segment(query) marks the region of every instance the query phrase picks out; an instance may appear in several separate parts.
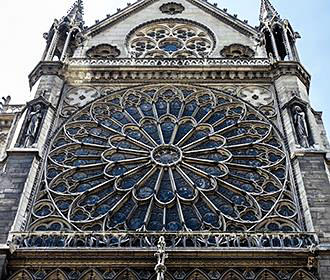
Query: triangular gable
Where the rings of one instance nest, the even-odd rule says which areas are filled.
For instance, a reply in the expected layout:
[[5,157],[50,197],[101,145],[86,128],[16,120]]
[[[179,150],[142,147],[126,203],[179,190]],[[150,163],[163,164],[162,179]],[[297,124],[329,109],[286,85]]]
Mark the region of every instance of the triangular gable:
[[[183,2],[187,2],[192,4],[204,11],[226,24],[230,26],[239,32],[249,37],[257,34],[257,30],[249,25],[248,23],[240,20],[235,16],[229,14],[204,0],[180,0]],[[139,0],[134,3],[129,5],[125,9],[119,10],[116,14],[112,15],[90,27],[86,31],[86,33],[91,36],[94,36],[98,34],[108,28],[112,25],[117,23],[134,14],[144,9],[159,0]]]

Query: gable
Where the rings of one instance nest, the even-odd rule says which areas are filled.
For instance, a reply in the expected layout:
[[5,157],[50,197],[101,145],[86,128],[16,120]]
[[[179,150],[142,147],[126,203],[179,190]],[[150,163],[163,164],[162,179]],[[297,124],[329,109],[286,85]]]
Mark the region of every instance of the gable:
[[[205,1],[189,0],[156,0],[151,1],[144,1],[127,8],[120,13],[100,22],[87,30],[87,35],[89,39],[85,42],[83,50],[74,56],[85,56],[86,52],[97,45],[104,44],[108,44],[118,49],[120,54],[119,57],[125,58],[130,56],[129,49],[127,45],[128,35],[144,24],[162,22],[166,20],[191,22],[202,27],[203,30],[208,29],[210,34],[214,39],[214,46],[210,57],[219,57],[221,52],[226,46],[237,43],[248,46],[252,49],[256,49],[256,43],[255,39],[256,31],[251,27],[241,22],[237,19],[231,19],[220,10],[215,8],[213,10],[206,6],[211,4],[205,3],[199,3]],[[169,3],[176,3],[183,7],[183,11],[173,14],[164,12],[160,8]]]

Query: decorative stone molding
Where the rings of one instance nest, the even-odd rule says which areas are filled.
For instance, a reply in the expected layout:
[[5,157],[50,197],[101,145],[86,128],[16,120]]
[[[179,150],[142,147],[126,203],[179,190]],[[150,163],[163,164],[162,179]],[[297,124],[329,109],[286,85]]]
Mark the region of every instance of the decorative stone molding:
[[[272,280],[314,280],[318,279],[315,269],[311,270],[294,268],[248,268],[244,267],[222,268],[224,267],[210,268],[193,268],[183,270],[179,267],[170,268],[165,274],[165,279],[190,280],[257,280],[263,279]],[[96,269],[91,269],[84,267],[74,267],[67,265],[59,268],[32,268],[15,271],[10,280],[30,280],[34,279],[43,280],[64,280],[68,279],[77,280],[127,280],[146,280],[157,279],[155,273],[151,268],[130,269],[126,269],[122,266],[108,268],[103,266]],[[71,264],[70,260],[67,261]]]
[[165,58],[161,59],[143,58],[126,58],[109,60],[107,59],[92,59],[76,58],[72,58],[67,61],[67,66],[270,66],[271,64],[269,59],[237,59],[215,58],[204,58],[177,59],[171,58],[167,59]]
[[120,54],[120,50],[115,46],[114,46],[107,44],[99,44],[101,45],[94,46],[87,51],[86,53],[87,57],[94,59],[109,59],[118,57]]
[[[180,82],[211,83],[217,81],[226,81],[230,82],[237,81],[270,83],[282,76],[287,75],[292,75],[296,76],[309,88],[311,78],[301,64],[296,62],[279,62],[273,65],[266,59],[245,59],[241,60],[229,59],[189,59],[185,60],[175,59],[134,59],[102,60],[74,59],[68,61],[67,70],[64,75],[70,83],[77,84],[95,82],[139,82],[154,81],[171,82],[175,81]],[[103,66],[108,66],[106,70]]]
[[182,13],[185,9],[183,5],[178,3],[172,2],[168,2],[170,3],[166,3],[161,6],[160,9],[161,12],[166,14],[173,15]]
[[[267,251],[271,251],[275,249],[307,249],[318,244],[316,233],[283,233],[274,233],[270,232],[264,233],[254,233],[246,232],[242,233],[220,232],[208,233],[190,232],[191,233],[183,232],[163,232],[159,233],[145,232],[81,232],[76,233],[62,232],[51,232],[43,231],[41,232],[21,232],[13,233],[10,244],[14,249],[47,247],[50,248],[106,248],[117,250],[121,248],[155,248],[160,236],[164,236],[169,244],[173,244],[172,248],[192,248],[207,251],[211,248],[238,248],[243,247],[251,249],[261,249]],[[186,241],[183,243],[179,242],[183,237]],[[114,239],[118,240],[115,243]]]
[[250,58],[254,57],[255,53],[250,47],[239,44],[231,44],[233,45],[226,46],[222,49],[220,53],[223,57],[228,58]]

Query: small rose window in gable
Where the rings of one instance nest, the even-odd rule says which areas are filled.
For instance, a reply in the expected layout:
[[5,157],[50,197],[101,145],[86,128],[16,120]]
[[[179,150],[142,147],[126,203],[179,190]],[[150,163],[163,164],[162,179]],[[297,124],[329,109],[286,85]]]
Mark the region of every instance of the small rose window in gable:
[[97,59],[109,59],[118,57],[120,54],[120,50],[115,46],[114,46],[107,44],[99,44],[101,45],[94,46],[88,50],[86,54],[88,56],[86,57]]
[[222,49],[220,53],[223,57],[228,58],[251,58],[255,56],[255,53],[250,47],[239,44],[231,44],[233,45],[226,46]]
[[126,40],[129,52],[133,57],[146,58],[197,58],[208,57],[212,52],[215,46],[215,38],[211,31],[207,28],[195,22],[183,20],[173,20],[168,19],[164,20],[150,22],[138,27],[130,32]]
[[160,7],[161,12],[166,14],[173,15],[182,13],[185,9],[183,5],[177,3],[172,2],[164,4]]

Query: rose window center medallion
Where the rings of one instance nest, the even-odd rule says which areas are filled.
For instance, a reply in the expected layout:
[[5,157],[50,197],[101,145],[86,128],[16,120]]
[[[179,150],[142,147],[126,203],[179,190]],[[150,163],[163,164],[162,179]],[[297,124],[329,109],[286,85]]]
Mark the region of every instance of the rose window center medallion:
[[98,99],[81,109],[68,120],[53,138],[45,170],[44,185],[33,208],[30,226],[31,230],[50,230],[106,231],[117,230],[152,231],[201,231],[206,230],[231,231],[299,231],[299,221],[292,187],[290,183],[287,159],[282,138],[269,121],[251,106],[241,100],[226,93],[199,87],[154,85],[119,91]]
[[180,149],[174,146],[168,145],[165,145],[155,148],[152,154],[153,160],[154,158],[155,163],[164,166],[171,166],[176,164],[181,160],[182,154]]

